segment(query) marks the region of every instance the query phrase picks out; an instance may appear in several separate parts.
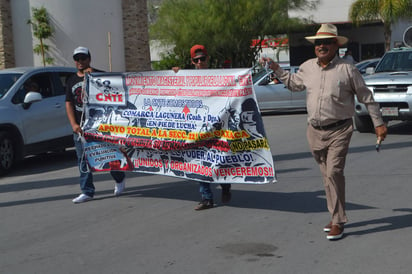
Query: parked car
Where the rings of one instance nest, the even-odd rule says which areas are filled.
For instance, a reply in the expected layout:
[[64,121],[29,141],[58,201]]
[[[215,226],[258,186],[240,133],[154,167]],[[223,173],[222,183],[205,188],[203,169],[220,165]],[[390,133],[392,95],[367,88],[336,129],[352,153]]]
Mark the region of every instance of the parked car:
[[59,151],[73,146],[72,134],[72,130],[66,115],[65,108],[65,84],[68,77],[76,72],[76,68],[62,67],[22,67],[16,68],[0,70],[0,174],[4,174],[11,170],[15,164],[25,156],[38,154],[53,151]]
[[357,67],[361,74],[364,75],[366,72],[367,68],[375,68],[378,63],[379,62],[381,58],[372,58],[374,59],[370,59],[364,60],[355,64],[355,67]]
[[[263,69],[255,73],[252,78],[253,80],[254,89],[259,107],[261,111],[271,111],[294,110],[306,110],[306,91],[298,92],[292,92],[288,89],[285,86],[274,74],[273,71]],[[288,67],[284,67],[282,68],[289,71],[292,73],[297,73],[299,66],[290,66]]]
[[[380,105],[382,116],[385,121],[396,120],[412,120],[412,48],[396,48],[385,53],[375,70],[369,69],[371,74],[364,77],[366,84],[373,93],[375,99]],[[355,108],[355,124],[358,131],[363,132],[373,132],[374,130],[371,119],[365,105],[356,101]]]

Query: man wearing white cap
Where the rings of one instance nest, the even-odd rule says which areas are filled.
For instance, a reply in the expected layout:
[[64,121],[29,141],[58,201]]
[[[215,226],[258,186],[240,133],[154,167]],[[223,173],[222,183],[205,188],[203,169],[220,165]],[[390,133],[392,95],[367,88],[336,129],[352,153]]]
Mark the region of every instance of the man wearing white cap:
[[354,96],[357,96],[358,101],[365,104],[372,119],[377,137],[382,141],[386,138],[387,129],[382,119],[380,111],[379,104],[375,102],[371,91],[366,87],[363,79],[357,68],[338,57],[337,52],[340,46],[348,42],[348,38],[338,35],[336,26],[331,24],[322,24],[315,36],[304,37],[315,46],[315,53],[317,57],[306,61],[300,67],[298,73],[292,74],[281,69],[279,65],[269,58],[262,58],[261,62],[268,65],[291,91],[303,91],[306,87],[307,95],[307,109],[308,117],[307,138],[313,156],[320,168],[322,175],[327,201],[327,206],[331,216],[330,222],[322,229],[328,233],[327,239],[334,240],[343,238],[344,225],[347,221],[345,209],[345,183],[344,170],[346,157],[353,130],[352,117],[354,113]]
[[[83,119],[83,105],[82,94],[84,77],[86,73],[97,72],[102,72],[95,69],[90,66],[91,56],[89,49],[85,47],[77,47],[73,53],[73,57],[78,72],[67,79],[66,92],[66,109],[67,115],[73,130],[74,140],[80,174],[80,187],[82,192],[79,196],[72,200],[75,203],[82,203],[93,199],[95,191],[92,174],[89,170],[83,156],[84,150],[80,137],[83,133],[81,126]],[[125,173],[120,171],[110,171],[111,175],[116,181],[114,193],[115,195],[119,195],[125,190]]]

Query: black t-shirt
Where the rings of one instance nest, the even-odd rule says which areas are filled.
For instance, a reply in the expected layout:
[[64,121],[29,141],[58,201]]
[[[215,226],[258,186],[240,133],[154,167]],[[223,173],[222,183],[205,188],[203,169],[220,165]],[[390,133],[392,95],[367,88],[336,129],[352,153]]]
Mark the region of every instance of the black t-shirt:
[[[84,77],[79,77],[76,73],[68,78],[66,85],[66,100],[64,101],[72,102],[73,108],[75,115],[76,121],[79,125],[80,124],[83,111],[83,106],[82,91],[83,87]],[[93,72],[103,72],[103,71],[95,69],[93,69]]]

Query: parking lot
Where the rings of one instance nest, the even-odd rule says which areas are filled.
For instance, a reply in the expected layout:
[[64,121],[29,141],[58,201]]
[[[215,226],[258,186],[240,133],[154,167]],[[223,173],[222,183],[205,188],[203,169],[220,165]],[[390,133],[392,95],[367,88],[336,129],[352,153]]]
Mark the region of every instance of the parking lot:
[[78,175],[74,151],[30,158],[25,160],[23,165],[6,177],[0,178],[0,209],[2,220],[0,235],[0,273],[200,273],[271,273],[410,273],[412,226],[411,183],[412,123],[390,124],[388,138],[384,141],[380,152],[375,152],[375,135],[354,132],[346,165],[348,223],[345,227],[345,237],[338,241],[328,241],[322,229],[329,219],[319,170],[308,150],[305,133],[306,113],[271,114],[264,116],[265,127],[274,159],[278,180],[276,184],[255,185],[234,184],[232,202],[226,205],[220,204],[220,186],[214,190],[217,207],[199,212],[193,210],[199,199],[197,183],[170,177],[133,173],[128,173],[125,195],[113,197],[113,182],[107,173],[95,174],[96,195],[94,201],[76,205],[70,201],[79,194]]

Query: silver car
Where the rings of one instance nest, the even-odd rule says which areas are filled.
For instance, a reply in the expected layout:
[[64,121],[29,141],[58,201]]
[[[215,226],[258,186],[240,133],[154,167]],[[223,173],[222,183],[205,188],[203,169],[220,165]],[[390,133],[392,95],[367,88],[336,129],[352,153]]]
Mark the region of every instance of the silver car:
[[[383,119],[387,122],[393,120],[408,121],[412,121],[412,48],[397,48],[386,52],[376,67],[376,69],[368,69],[373,73],[365,72],[370,75],[364,77],[365,82],[369,89],[373,92],[375,100],[379,103]],[[354,118],[356,127],[359,132],[374,132],[374,126],[365,105],[356,101],[355,108],[355,116]]]
[[[288,89],[285,86],[279,79],[275,77],[274,73],[270,70],[262,69],[253,75],[253,81],[254,89],[259,107],[261,111],[274,111],[297,110],[306,110],[306,91],[298,92],[292,92]],[[292,66],[288,67],[283,67],[284,70],[288,70],[292,73],[296,73],[300,67],[297,66]]]
[[65,106],[65,84],[68,77],[76,72],[76,68],[62,67],[23,67],[17,68],[0,70],[0,174],[3,174],[11,170],[14,165],[25,156],[48,152],[49,151],[58,151],[73,146],[72,134],[72,130],[66,115]]

